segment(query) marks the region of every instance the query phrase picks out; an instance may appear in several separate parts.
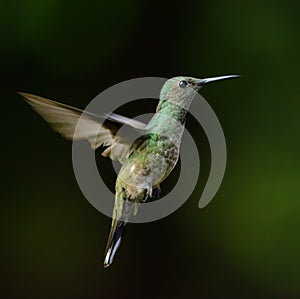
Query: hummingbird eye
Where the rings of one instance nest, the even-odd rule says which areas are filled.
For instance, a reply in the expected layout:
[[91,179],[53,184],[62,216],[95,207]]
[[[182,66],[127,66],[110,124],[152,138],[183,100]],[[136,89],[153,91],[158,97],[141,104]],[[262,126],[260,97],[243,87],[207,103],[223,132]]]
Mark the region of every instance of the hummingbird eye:
[[188,85],[187,81],[183,80],[179,82],[179,87],[184,88],[188,86]]

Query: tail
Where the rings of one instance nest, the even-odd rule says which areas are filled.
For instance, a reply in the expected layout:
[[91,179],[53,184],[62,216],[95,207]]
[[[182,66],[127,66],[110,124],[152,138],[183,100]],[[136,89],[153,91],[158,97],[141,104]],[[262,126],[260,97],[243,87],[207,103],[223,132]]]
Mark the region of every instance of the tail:
[[121,200],[116,195],[115,205],[114,205],[112,221],[111,228],[109,236],[105,253],[104,266],[105,268],[109,267],[112,263],[115,255],[120,245],[124,229],[128,221],[131,216],[136,214],[138,207],[138,203],[132,202],[125,200],[120,196]]
[[114,219],[113,218],[111,228],[105,253],[104,266],[105,268],[109,267],[112,263],[115,255],[120,245],[122,237],[126,224],[125,222]]

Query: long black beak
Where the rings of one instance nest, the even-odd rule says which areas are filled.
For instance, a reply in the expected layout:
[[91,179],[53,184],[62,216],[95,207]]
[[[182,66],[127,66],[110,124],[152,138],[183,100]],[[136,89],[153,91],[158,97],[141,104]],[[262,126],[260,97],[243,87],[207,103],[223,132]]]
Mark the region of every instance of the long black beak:
[[199,80],[198,85],[200,86],[211,83],[217,81],[226,80],[231,79],[238,78],[241,76],[239,75],[224,75],[226,76],[221,76],[209,78],[201,79]]

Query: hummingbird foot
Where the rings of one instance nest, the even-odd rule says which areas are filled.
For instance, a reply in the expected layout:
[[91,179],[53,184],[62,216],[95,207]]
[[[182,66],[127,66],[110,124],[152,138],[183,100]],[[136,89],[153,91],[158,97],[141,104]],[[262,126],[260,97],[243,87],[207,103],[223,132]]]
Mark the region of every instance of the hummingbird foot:
[[152,198],[152,187],[149,186],[148,188],[144,190],[144,197],[143,202],[145,202],[149,201],[149,198]]
[[152,199],[155,200],[159,200],[160,198],[161,193],[161,189],[159,185],[157,188],[153,190],[153,192]]
[[144,198],[143,202],[151,202],[157,200],[161,199],[160,198],[161,190],[159,185],[158,187],[152,190],[151,191],[151,196],[145,189],[145,200]]

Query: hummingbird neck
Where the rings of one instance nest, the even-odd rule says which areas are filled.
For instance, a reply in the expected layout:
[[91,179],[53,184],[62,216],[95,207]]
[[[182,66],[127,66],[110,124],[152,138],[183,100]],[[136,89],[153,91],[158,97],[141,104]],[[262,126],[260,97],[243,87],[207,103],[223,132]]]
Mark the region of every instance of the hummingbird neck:
[[186,117],[187,111],[186,109],[180,106],[173,102],[161,100],[157,108],[156,112],[146,127],[146,131],[150,133],[155,133],[159,135],[164,136],[175,145],[179,147],[180,145],[181,139],[184,129],[184,125]]
[[156,112],[162,115],[165,115],[182,124],[184,124],[186,119],[187,110],[183,107],[173,102],[166,100],[162,99],[157,107]]

